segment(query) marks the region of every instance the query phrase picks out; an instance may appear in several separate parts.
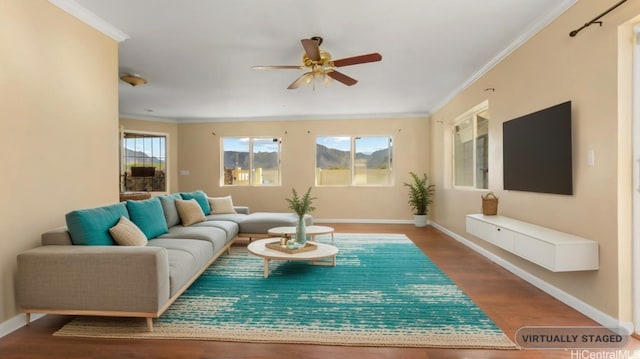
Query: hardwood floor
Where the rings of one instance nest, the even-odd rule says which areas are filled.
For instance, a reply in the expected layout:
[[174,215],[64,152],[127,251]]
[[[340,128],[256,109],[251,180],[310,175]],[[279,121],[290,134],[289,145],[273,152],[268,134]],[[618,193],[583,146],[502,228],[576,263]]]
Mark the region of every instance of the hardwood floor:
[[[408,359],[437,358],[558,358],[574,359],[609,357],[612,353],[599,351],[581,352],[558,350],[472,350],[417,348],[386,348],[273,344],[259,344],[177,340],[136,340],[64,338],[51,336],[53,332],[69,321],[70,317],[62,316],[47,316],[0,339],[0,359],[39,358],[71,358],[245,358],[264,359],[287,358],[357,358],[361,359],[402,358]],[[412,225],[326,224],[335,228],[336,232],[373,233],[404,233],[418,245],[512,340],[517,329],[523,326],[590,326],[598,324],[520,279],[487,259],[479,255],[433,227],[417,228]],[[617,358],[628,358],[634,355],[640,356],[640,344],[633,338],[625,350],[618,352]]]

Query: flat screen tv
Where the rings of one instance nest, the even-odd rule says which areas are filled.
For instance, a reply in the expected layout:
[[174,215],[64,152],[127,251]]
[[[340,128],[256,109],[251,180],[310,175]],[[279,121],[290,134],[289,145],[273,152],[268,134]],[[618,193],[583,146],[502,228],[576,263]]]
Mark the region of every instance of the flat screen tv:
[[510,190],[569,195],[573,195],[572,160],[572,136],[571,101],[562,103],[503,123],[503,156],[504,190]]

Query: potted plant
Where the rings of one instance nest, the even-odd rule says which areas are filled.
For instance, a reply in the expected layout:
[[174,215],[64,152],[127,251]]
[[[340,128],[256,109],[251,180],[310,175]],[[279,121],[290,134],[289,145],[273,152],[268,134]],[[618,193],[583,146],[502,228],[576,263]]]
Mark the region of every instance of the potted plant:
[[305,194],[301,197],[299,197],[297,191],[292,187],[292,198],[286,198],[286,200],[289,204],[288,208],[294,211],[298,217],[298,220],[296,228],[296,243],[303,245],[306,241],[306,226],[304,218],[305,214],[311,213],[315,209],[312,205],[314,199],[316,199],[315,197],[311,197],[310,193],[312,188],[310,186]]
[[427,176],[425,173],[421,178],[413,172],[409,172],[414,182],[410,183],[405,183],[403,184],[409,188],[409,198],[408,202],[413,210],[415,225],[417,227],[423,227],[427,225],[428,206],[432,203],[432,199],[435,189],[435,185],[428,185]]

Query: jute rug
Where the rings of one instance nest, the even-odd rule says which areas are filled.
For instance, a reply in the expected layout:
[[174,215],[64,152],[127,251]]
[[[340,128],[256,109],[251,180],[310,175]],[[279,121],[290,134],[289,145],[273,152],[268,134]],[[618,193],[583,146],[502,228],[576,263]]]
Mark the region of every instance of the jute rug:
[[[144,319],[77,317],[54,334],[60,336],[217,340],[222,341],[277,343],[302,343],[332,345],[516,349],[514,343],[418,248],[403,234],[335,234],[335,244],[340,250],[335,267],[313,266],[304,262],[271,261],[270,278],[263,278],[263,260],[248,253],[244,247],[233,247],[231,255],[222,255],[154,324],[154,333],[147,332]],[[319,241],[328,241],[327,237],[319,237]]]

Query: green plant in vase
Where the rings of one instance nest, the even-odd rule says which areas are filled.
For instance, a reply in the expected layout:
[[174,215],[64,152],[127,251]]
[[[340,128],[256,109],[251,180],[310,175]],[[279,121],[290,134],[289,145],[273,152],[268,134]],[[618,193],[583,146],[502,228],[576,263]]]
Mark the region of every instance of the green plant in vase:
[[432,202],[432,198],[435,191],[435,185],[428,185],[427,175],[425,174],[420,178],[415,172],[409,172],[414,182],[410,183],[404,183],[404,186],[409,187],[409,198],[408,202],[412,209],[414,214],[414,219],[416,227],[423,227],[427,225],[427,218],[429,207]]
[[296,242],[302,246],[306,241],[306,233],[305,214],[309,214],[316,209],[312,206],[313,200],[317,199],[311,196],[311,187],[309,187],[305,194],[300,197],[295,189],[296,188],[292,188],[292,198],[286,198],[286,200],[289,204],[288,208],[294,211],[298,217],[298,220],[296,228]]

